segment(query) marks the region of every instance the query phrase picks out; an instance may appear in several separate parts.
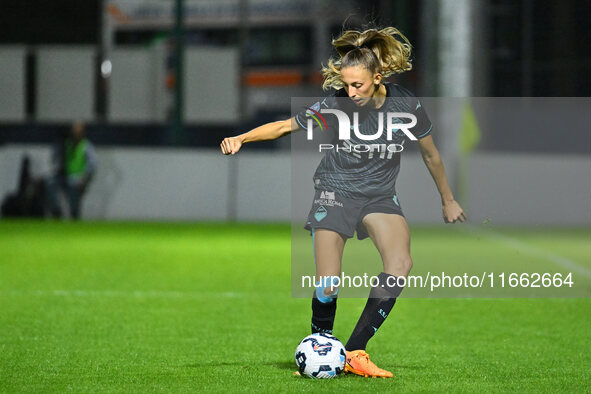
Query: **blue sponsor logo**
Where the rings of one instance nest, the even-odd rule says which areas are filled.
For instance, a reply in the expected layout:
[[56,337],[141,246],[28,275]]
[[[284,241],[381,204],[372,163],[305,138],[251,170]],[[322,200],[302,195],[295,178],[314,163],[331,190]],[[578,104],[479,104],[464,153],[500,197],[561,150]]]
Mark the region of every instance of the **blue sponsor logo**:
[[395,195],[394,194],[393,199],[394,203],[398,206],[400,206],[398,200],[397,196]]

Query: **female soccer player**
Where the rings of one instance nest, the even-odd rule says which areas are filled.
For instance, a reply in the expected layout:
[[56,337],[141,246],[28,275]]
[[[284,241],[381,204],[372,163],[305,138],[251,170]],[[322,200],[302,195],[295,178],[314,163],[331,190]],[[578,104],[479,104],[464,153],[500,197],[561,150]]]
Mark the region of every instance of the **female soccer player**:
[[[393,377],[392,373],[376,366],[365,351],[367,343],[388,316],[403,288],[396,278],[407,276],[412,266],[409,230],[396,195],[395,184],[400,162],[400,153],[390,154],[386,152],[357,152],[341,149],[327,151],[314,175],[315,195],[306,226],[313,236],[317,278],[329,278],[315,289],[312,301],[312,332],[332,332],[335,315],[338,289],[332,281],[341,274],[341,261],[346,240],[353,237],[356,230],[359,239],[370,237],[380,254],[383,262],[383,272],[378,275],[379,283],[371,289],[366,305],[346,346],[347,353],[345,371],[367,377]],[[224,139],[221,144],[222,154],[236,154],[244,143],[272,140],[307,127],[307,118],[316,110],[353,107],[359,112],[358,132],[372,136],[379,128],[378,112],[412,113],[418,122],[410,131],[417,138],[421,154],[441,196],[443,216],[445,223],[463,222],[467,217],[458,203],[454,200],[440,156],[431,136],[431,124],[419,100],[399,85],[383,82],[383,78],[412,69],[410,58],[411,46],[406,37],[392,26],[380,30],[346,31],[331,42],[339,55],[339,59],[330,59],[323,69],[324,89],[334,88],[335,92],[319,103],[287,120],[269,123],[237,136]],[[393,142],[403,144],[407,136],[398,132],[392,133],[392,140],[386,140],[386,132],[370,143],[384,146]],[[368,143],[352,133],[348,144]],[[387,121],[384,115],[382,125]]]

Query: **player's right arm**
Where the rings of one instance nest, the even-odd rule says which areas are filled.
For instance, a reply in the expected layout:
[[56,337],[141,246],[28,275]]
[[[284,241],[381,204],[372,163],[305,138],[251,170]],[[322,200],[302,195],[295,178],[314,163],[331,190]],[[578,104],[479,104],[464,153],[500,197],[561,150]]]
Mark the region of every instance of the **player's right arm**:
[[267,123],[238,136],[225,138],[220,145],[223,155],[234,154],[238,152],[243,144],[251,142],[274,140],[298,130],[300,128],[294,117],[286,120]]

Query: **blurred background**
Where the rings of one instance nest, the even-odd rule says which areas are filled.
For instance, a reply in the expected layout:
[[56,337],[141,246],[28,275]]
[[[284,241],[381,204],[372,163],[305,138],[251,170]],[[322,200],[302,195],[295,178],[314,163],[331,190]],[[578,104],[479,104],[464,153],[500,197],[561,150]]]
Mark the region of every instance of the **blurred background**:
[[[539,224],[582,225],[591,223],[588,207],[591,140],[587,112],[591,87],[591,2],[584,0],[547,1],[539,0],[147,0],[3,0],[0,15],[0,190],[5,215],[48,216],[48,184],[60,166],[59,151],[74,122],[83,123],[97,168],[81,192],[83,219],[136,219],[281,221],[290,219],[290,138],[246,146],[240,154],[230,158],[219,155],[219,144],[224,137],[239,134],[261,124],[290,117],[292,97],[322,97],[320,67],[333,54],[330,41],[344,29],[396,25],[414,45],[414,70],[392,79],[423,97],[461,98],[465,97],[494,98],[479,105],[472,100],[472,109],[447,125],[445,119],[436,124],[435,138],[443,154],[454,189],[477,218],[499,224]],[[402,183],[412,183],[407,194],[424,191],[435,199],[432,209],[425,209],[425,201],[406,198],[405,209],[415,223],[440,223],[437,195],[419,156],[411,151],[403,159]],[[507,114],[489,115],[497,105],[523,121],[513,129],[502,124]],[[57,201],[67,217],[68,188]],[[506,97],[539,98],[517,103]],[[572,116],[567,124],[552,119],[564,119],[569,108]],[[476,125],[465,125],[473,113]]]

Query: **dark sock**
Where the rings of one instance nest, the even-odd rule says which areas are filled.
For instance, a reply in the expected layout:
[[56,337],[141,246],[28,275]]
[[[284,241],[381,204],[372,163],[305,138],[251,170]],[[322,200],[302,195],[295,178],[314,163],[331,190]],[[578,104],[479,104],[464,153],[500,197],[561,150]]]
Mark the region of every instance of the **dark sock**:
[[[352,334],[345,347],[347,351],[360,350],[365,350],[368,341],[374,335],[385,320],[395,303],[403,288],[395,285],[396,277],[383,272],[378,275],[379,281],[377,287],[372,287],[365,307]],[[388,282],[388,277],[394,278]],[[392,286],[394,287],[389,287],[388,283]]]
[[337,301],[335,297],[329,303],[324,303],[318,300],[315,291],[312,301],[312,310],[313,312],[311,326],[312,333],[319,333],[317,332],[332,334],[333,330],[334,321],[336,313],[336,307]]

